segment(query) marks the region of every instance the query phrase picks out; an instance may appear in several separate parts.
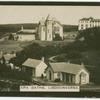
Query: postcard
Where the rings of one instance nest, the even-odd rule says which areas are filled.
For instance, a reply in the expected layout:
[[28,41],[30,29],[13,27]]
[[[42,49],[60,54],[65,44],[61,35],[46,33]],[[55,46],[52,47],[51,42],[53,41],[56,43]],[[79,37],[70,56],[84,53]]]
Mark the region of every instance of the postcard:
[[100,43],[99,45],[100,39],[100,3],[86,3],[50,2],[1,2],[0,5],[0,96],[18,96],[49,97],[89,97],[87,96],[94,97],[99,97],[100,89]]

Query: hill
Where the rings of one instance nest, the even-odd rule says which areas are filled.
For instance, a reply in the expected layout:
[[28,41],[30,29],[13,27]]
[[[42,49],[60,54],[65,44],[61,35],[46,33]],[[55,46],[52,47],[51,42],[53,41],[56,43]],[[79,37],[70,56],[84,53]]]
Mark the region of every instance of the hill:
[[76,25],[63,25],[63,29],[64,33],[67,32],[78,31],[78,26]]

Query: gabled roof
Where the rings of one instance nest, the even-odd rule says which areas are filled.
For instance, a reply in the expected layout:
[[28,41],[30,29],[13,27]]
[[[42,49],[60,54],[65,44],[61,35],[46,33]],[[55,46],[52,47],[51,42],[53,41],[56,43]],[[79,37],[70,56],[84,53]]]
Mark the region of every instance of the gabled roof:
[[4,54],[3,56],[5,60],[9,61],[10,60],[16,56],[12,54]]
[[74,64],[62,62],[58,63],[50,63],[50,65],[53,71],[56,72],[64,72],[72,74],[76,74],[81,70],[83,69],[87,71],[83,65]]
[[33,68],[36,68],[38,64],[39,65],[41,62],[41,60],[38,60],[29,58],[21,65]]
[[30,34],[28,35],[33,34],[37,33],[36,32],[36,30],[32,29],[24,29],[19,31],[16,33],[20,35],[21,34],[25,35],[23,34],[27,35]]

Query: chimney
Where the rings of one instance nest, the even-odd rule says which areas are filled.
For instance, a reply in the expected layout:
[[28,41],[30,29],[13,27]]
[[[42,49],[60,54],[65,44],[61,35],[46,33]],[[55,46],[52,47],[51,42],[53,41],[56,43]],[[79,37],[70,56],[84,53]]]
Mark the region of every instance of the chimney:
[[70,60],[68,60],[67,63],[70,64]]
[[41,59],[44,63],[45,58],[43,57]]
[[23,30],[23,26],[21,26],[21,30]]
[[81,65],[84,66],[84,64],[85,63],[81,62]]
[[0,51],[0,54],[3,58],[3,51]]

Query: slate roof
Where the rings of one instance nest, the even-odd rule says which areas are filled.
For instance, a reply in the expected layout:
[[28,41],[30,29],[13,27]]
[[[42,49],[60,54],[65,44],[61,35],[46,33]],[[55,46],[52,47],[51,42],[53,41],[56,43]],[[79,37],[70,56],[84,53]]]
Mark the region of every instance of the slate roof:
[[54,72],[64,72],[72,74],[77,74],[80,70],[85,69],[87,71],[85,67],[82,65],[74,64],[62,62],[60,63],[50,63],[50,65]]
[[33,68],[36,68],[38,64],[39,65],[41,62],[41,60],[38,60],[29,58],[21,65]]

